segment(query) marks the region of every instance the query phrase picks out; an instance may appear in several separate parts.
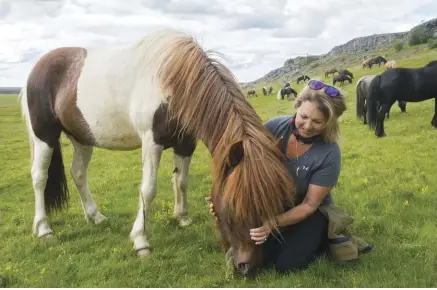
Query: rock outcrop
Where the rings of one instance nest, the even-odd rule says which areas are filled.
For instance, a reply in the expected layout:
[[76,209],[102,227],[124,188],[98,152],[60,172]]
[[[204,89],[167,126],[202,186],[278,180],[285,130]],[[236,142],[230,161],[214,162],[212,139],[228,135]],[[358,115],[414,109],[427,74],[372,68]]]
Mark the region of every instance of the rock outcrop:
[[373,51],[387,46],[398,40],[403,41],[407,41],[412,31],[420,27],[424,27],[428,31],[435,37],[437,37],[437,18],[436,18],[413,27],[410,31],[397,33],[377,34],[355,38],[341,45],[336,46],[329,51],[328,53],[316,56],[298,57],[286,60],[283,67],[278,68],[271,71],[261,78],[254,81],[242,84],[243,87],[254,85],[261,82],[266,82],[273,81],[284,76],[291,77],[295,77],[297,74],[304,73],[313,66],[314,67],[324,61],[339,57],[344,54],[351,55],[364,53],[368,51]]

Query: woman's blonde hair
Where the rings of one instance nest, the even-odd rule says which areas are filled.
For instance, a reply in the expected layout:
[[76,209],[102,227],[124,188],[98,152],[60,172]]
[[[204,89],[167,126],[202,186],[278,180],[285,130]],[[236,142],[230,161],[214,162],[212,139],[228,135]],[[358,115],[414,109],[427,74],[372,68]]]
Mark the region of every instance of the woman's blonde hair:
[[344,97],[341,93],[335,97],[328,96],[325,92],[323,88],[319,90],[312,90],[309,86],[305,86],[298,95],[296,100],[294,106],[297,110],[301,106],[303,102],[308,101],[314,103],[320,111],[325,116],[326,120],[326,125],[321,134],[323,139],[327,143],[332,143],[337,141],[340,137],[340,132],[338,118],[342,115],[346,108]]

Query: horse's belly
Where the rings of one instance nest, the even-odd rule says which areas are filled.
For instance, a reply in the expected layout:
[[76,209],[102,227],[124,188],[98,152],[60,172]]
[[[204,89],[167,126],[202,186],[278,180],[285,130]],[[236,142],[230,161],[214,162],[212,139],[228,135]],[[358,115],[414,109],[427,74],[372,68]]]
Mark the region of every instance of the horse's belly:
[[141,147],[141,141],[140,137],[133,126],[125,116],[122,116],[118,111],[114,114],[97,114],[90,118],[85,117],[89,125],[94,138],[96,147],[119,150],[129,150]]
[[124,106],[117,105],[112,99],[98,98],[97,96],[84,98],[79,95],[77,101],[77,105],[89,127],[94,140],[94,146],[104,148],[118,150],[131,150],[141,147],[141,140],[137,131],[129,119],[128,113],[124,110]]

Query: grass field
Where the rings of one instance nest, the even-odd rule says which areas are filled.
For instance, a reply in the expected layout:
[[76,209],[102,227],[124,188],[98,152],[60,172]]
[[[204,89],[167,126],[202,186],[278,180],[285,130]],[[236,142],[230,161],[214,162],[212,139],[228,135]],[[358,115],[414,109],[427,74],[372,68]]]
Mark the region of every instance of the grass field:
[[[355,84],[343,87],[349,108],[341,119],[342,170],[339,183],[333,192],[334,201],[354,216],[353,232],[375,246],[374,250],[354,263],[338,263],[320,259],[307,270],[284,276],[270,270],[263,273],[254,280],[226,279],[224,257],[214,232],[214,224],[204,200],[211,187],[210,168],[210,157],[202,143],[193,156],[189,185],[189,212],[195,223],[187,228],[179,228],[173,218],[173,196],[170,179],[173,167],[171,150],[164,152],[159,173],[158,194],[154,202],[148,234],[153,250],[150,259],[141,261],[136,257],[128,237],[136,215],[139,187],[141,179],[141,151],[120,152],[95,149],[89,171],[91,192],[99,208],[109,219],[106,223],[96,226],[84,220],[78,193],[68,173],[70,200],[69,210],[49,218],[58,241],[55,245],[49,246],[32,236],[31,229],[34,211],[33,192],[31,184],[28,140],[15,95],[0,97],[0,287],[415,287],[437,287],[436,265],[437,239],[437,130],[430,125],[434,109],[434,100],[407,104],[407,113],[402,114],[397,106],[393,106],[386,128],[387,137],[379,139],[355,118]],[[292,102],[276,100],[275,96],[249,99],[264,121],[278,115],[293,113]],[[423,49],[410,58],[397,59],[398,66],[417,67],[437,58],[437,51]],[[64,162],[68,170],[72,155],[72,145],[63,137]],[[367,73],[358,66],[347,67],[356,75],[355,80]],[[380,73],[383,68],[374,68],[370,73]],[[294,83],[294,87],[299,91],[303,87]]]

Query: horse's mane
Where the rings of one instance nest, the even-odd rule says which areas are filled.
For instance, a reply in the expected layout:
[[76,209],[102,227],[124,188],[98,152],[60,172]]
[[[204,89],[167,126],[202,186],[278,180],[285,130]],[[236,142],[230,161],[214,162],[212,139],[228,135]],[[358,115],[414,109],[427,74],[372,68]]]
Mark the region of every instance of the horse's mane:
[[[158,71],[157,75],[161,88],[168,93],[167,101],[169,105],[170,118],[174,118],[183,126],[185,131],[202,140],[210,150],[213,160],[213,178],[221,193],[221,200],[222,204],[236,220],[252,226],[259,223],[264,219],[270,218],[284,211],[284,200],[292,203],[294,196],[294,185],[282,161],[283,155],[276,145],[273,138],[266,129],[256,112],[246,100],[242,91],[232,73],[220,62],[211,58],[196,42],[192,37],[177,32],[172,34],[165,33],[158,36],[164,40],[159,42],[154,49],[160,55],[157,57],[164,60]],[[241,161],[234,169],[231,175],[226,174],[230,168],[229,159],[229,153],[231,146],[240,141],[244,154]]]

